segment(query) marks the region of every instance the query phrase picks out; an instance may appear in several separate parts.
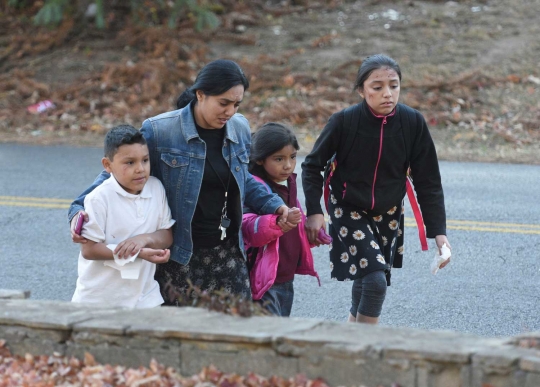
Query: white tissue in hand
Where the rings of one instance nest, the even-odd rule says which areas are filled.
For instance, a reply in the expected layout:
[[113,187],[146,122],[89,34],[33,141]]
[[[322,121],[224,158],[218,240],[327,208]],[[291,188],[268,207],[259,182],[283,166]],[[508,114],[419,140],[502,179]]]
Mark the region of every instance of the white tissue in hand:
[[[113,253],[114,261],[104,261],[104,265],[108,266],[120,271],[121,277],[124,279],[138,279],[140,272],[142,261],[141,259],[137,259],[139,252],[136,253],[136,254],[125,259],[120,258],[115,254]],[[108,244],[107,246],[110,250],[114,252],[117,245],[113,244]]]
[[441,255],[437,254],[436,253],[434,259],[432,262],[430,267],[431,273],[435,275],[439,269],[441,264],[451,257],[451,252],[445,242],[441,248]]

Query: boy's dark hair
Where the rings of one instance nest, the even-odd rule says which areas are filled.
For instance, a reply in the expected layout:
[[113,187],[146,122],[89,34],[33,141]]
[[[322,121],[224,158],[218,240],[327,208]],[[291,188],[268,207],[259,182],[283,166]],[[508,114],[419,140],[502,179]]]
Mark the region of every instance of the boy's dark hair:
[[108,159],[112,161],[114,156],[117,152],[119,147],[123,145],[139,144],[143,145],[147,144],[146,140],[141,132],[130,125],[124,124],[115,127],[108,131],[105,137],[104,142],[104,154]]
[[183,92],[179,97],[177,101],[177,109],[187,106],[190,102],[196,98],[195,91],[200,90],[206,95],[214,96],[219,95],[238,85],[243,85],[245,92],[249,87],[249,82],[240,66],[235,62],[230,60],[218,59],[207,64],[201,69],[196,78],[194,85]]
[[376,54],[368,57],[364,59],[359,69],[354,86],[354,90],[363,90],[364,83],[373,71],[383,68],[388,68],[396,71],[400,81],[402,77],[400,68],[397,62],[393,59],[385,55],[381,54]]
[[292,130],[286,126],[275,122],[270,122],[261,126],[256,132],[252,134],[252,141],[250,155],[249,172],[264,179],[267,179],[267,174],[263,166],[257,164],[257,161],[264,161],[265,159],[288,145],[292,145],[297,150],[299,150],[299,145],[296,137]]

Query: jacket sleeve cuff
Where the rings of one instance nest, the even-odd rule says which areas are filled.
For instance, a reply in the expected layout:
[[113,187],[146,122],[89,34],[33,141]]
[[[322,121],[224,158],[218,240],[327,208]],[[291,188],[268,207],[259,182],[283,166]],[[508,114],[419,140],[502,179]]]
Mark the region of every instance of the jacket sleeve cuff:
[[435,229],[431,228],[426,230],[426,237],[429,238],[434,238],[438,235],[446,235],[446,228],[439,228]]
[[80,211],[84,211],[84,207],[77,204],[72,204],[70,207],[68,214],[68,223],[71,223],[71,221],[76,214]]
[[274,194],[274,197],[267,202],[261,209],[261,213],[264,214],[275,214],[278,208],[284,205],[286,205],[285,204],[281,198],[276,194]]
[[321,206],[320,205],[318,206],[313,206],[313,208],[308,208],[306,211],[306,216],[308,217],[312,215],[319,214],[324,215],[324,213]]
[[321,209],[321,211],[318,211],[306,212],[306,217],[308,217],[312,215],[319,215],[319,214],[324,216],[324,214]]

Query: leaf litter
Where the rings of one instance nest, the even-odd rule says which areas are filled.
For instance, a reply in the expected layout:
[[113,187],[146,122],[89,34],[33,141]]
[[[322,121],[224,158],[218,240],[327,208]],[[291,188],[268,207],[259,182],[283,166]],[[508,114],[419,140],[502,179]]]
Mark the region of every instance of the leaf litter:
[[[128,367],[120,365],[102,364],[96,361],[93,355],[86,352],[82,360],[74,357],[67,357],[57,353],[50,355],[34,355],[16,356],[11,354],[4,341],[0,339],[0,387],[80,387],[84,386],[99,387],[117,386],[122,387],[272,387],[326,387],[330,386],[321,378],[311,379],[302,374],[289,378],[285,378],[277,376],[264,377],[255,373],[251,372],[244,376],[234,373],[226,373],[211,365],[205,367],[196,375],[187,376],[181,375],[175,368],[165,366],[152,359],[148,367]],[[400,387],[396,383],[391,387]]]
[[[480,159],[482,151],[502,148],[516,152],[540,148],[540,79],[534,53],[540,53],[540,43],[531,38],[526,45],[530,59],[514,60],[521,47],[515,43],[515,36],[524,37],[540,31],[536,23],[526,23],[534,4],[494,1],[478,10],[470,1],[391,4],[384,1],[359,2],[333,1],[236,2],[219,0],[221,28],[216,31],[194,32],[193,23],[185,22],[172,31],[166,27],[142,27],[128,22],[93,48],[91,41],[69,39],[77,27],[67,19],[56,31],[25,26],[16,14],[3,18],[1,29],[8,32],[0,56],[0,131],[21,136],[31,133],[38,137],[47,132],[67,136],[84,133],[102,134],[118,123],[129,123],[137,127],[148,117],[174,109],[176,99],[182,90],[191,85],[201,67],[217,56],[230,57],[241,65],[250,80],[250,88],[240,110],[249,119],[253,130],[266,121],[281,121],[293,127],[305,151],[309,150],[331,114],[359,100],[352,88],[361,58],[374,50],[388,53],[397,59],[404,70],[401,100],[424,114],[440,146],[442,158],[453,158],[450,149],[466,148]],[[101,57],[93,72],[86,66],[67,82],[55,82],[55,76],[45,75],[38,58],[53,54],[62,49],[73,65],[86,59],[89,64]],[[48,100],[55,106],[33,114],[28,111],[29,107]],[[376,49],[377,39],[386,39],[388,49]],[[337,53],[325,62],[325,53],[333,50]],[[491,49],[481,53],[477,48],[491,45]],[[535,158],[525,157],[524,162],[535,162]]]

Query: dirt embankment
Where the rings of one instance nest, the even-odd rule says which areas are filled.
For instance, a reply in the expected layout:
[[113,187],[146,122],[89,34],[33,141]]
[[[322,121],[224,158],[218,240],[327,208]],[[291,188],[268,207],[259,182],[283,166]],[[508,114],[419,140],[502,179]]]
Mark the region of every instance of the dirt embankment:
[[[427,118],[441,159],[460,160],[540,163],[540,72],[538,68],[540,53],[538,14],[540,1],[423,1],[394,2],[373,0],[351,2],[325,1],[304,1],[301,6],[287,5],[269,6],[262,2],[228,2],[227,12],[221,15],[222,25],[217,32],[196,34],[187,24],[172,31],[162,28],[143,28],[126,25],[115,35],[86,34],[70,39],[74,26],[66,23],[56,32],[28,29],[15,18],[3,21],[0,29],[7,32],[0,42],[2,74],[0,78],[0,130],[4,141],[100,145],[104,130],[124,121],[139,126],[144,118],[172,109],[177,96],[192,80],[204,62],[220,57],[236,59],[250,77],[251,86],[240,111],[250,119],[253,128],[269,120],[286,122],[296,130],[304,150],[309,150],[330,114],[359,100],[351,89],[361,58],[374,53],[384,52],[399,61],[403,74],[401,100],[422,112]],[[27,106],[43,100],[51,100],[56,106],[40,114],[28,113]]]

